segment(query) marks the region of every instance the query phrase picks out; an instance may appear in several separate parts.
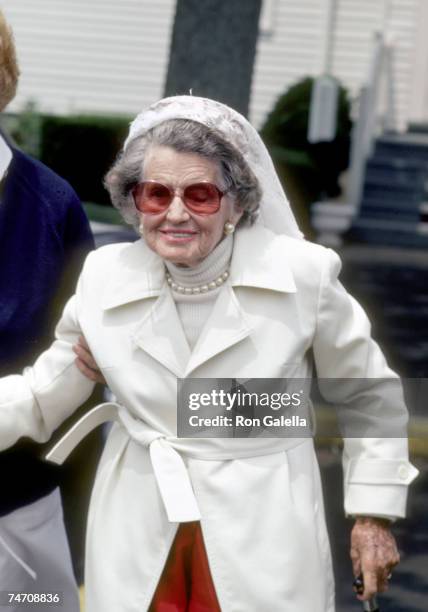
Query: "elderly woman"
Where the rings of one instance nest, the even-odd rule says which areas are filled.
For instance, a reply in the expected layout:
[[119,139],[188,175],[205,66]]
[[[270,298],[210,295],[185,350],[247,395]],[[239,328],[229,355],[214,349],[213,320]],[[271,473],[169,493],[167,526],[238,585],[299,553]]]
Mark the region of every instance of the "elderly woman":
[[[94,612],[192,610],[333,612],[334,588],[318,467],[311,438],[177,438],[177,379],[311,377],[313,361],[319,377],[366,379],[363,410],[374,409],[375,419],[394,418],[402,422],[403,437],[345,439],[345,511],[357,519],[352,535],[352,556],[355,573],[365,575],[364,599],[386,586],[387,576],[399,559],[388,520],[405,515],[406,487],[417,471],[409,464],[405,431],[406,410],[399,396],[386,403],[375,379],[396,379],[373,340],[366,315],[338,282],[339,259],[331,250],[303,241],[263,143],[246,120],[228,107],[206,99],[182,95],[158,102],[135,119],[121,155],[106,178],[113,202],[143,236],[137,243],[107,246],[88,256],[74,297],[69,301],[57,328],[55,343],[22,375],[0,380],[0,443],[5,448],[24,435],[42,441],[91,394],[93,383],[80,372],[86,368],[74,359],[73,347],[82,333],[117,402],[95,407],[56,447],[50,457],[60,463],[89,429],[104,421],[113,420],[93,491],[87,535],[87,611]],[[356,396],[340,398],[353,406]]]

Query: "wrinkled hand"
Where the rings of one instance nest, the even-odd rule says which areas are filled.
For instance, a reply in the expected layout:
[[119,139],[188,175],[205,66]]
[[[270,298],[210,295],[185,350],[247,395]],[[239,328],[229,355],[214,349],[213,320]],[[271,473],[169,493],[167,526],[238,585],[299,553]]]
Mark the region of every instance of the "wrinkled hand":
[[79,370],[89,379],[95,382],[100,383],[105,385],[106,383],[105,379],[91,353],[88,344],[83,336],[79,336],[77,344],[73,346],[73,350],[77,356],[75,362]]
[[378,592],[384,592],[388,587],[388,577],[393,569],[400,561],[395,539],[389,528],[390,522],[383,519],[372,517],[358,517],[351,533],[351,550],[350,554],[353,566],[353,571],[355,576],[363,575],[364,585],[364,592],[356,597],[361,600],[368,600]]

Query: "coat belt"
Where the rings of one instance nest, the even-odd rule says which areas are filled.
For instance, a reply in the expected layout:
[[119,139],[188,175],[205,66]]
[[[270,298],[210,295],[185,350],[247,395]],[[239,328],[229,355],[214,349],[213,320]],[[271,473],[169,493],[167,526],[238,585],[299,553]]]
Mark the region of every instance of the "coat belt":
[[[201,514],[193,490],[187,470],[181,455],[174,449],[163,434],[147,427],[142,421],[138,421],[138,431],[131,436],[139,443],[148,448],[154,473],[167,515],[170,522],[186,522],[200,520]],[[74,424],[70,429],[57,443],[45,457],[49,461],[61,465],[78,444],[96,427],[109,421],[121,422],[130,434],[133,418],[122,405],[112,402],[101,404],[92,409]]]
[[[186,466],[180,453],[174,448],[175,438],[167,436],[151,428],[141,420],[131,415],[125,407],[115,402],[107,402],[99,405],[92,409],[79,420],[74,425],[57,443],[47,455],[45,459],[58,464],[62,464],[75,447],[97,426],[109,421],[115,421],[121,424],[133,440],[149,449],[150,458],[154,474],[169,522],[187,522],[201,520],[201,515]],[[273,454],[287,450],[307,440],[308,439],[293,439],[291,446],[289,439],[284,439],[284,443],[281,447],[270,445],[269,447],[253,448],[250,456]],[[242,456],[232,450],[226,457],[222,454],[212,459],[234,459]],[[208,458],[201,455],[200,459]]]

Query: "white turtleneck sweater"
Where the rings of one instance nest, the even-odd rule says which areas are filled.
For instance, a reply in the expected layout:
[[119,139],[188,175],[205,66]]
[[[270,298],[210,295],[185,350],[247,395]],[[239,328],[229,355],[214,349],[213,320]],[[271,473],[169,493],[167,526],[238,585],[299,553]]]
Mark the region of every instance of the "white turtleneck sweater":
[[[225,237],[201,263],[194,267],[182,267],[169,262],[165,262],[168,271],[174,282],[181,286],[191,288],[206,285],[216,279],[228,269],[233,247],[233,235]],[[191,349],[193,349],[204,325],[222,288],[221,286],[205,293],[195,294],[184,294],[171,290],[183,328],[185,335]]]

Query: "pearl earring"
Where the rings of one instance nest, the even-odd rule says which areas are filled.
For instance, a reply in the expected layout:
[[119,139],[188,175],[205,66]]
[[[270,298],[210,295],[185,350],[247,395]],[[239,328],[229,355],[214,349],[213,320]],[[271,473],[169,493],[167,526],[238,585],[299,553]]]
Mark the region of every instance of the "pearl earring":
[[224,226],[224,233],[225,235],[229,235],[233,234],[235,230],[235,226],[234,224],[230,222],[226,222]]

